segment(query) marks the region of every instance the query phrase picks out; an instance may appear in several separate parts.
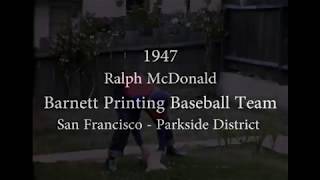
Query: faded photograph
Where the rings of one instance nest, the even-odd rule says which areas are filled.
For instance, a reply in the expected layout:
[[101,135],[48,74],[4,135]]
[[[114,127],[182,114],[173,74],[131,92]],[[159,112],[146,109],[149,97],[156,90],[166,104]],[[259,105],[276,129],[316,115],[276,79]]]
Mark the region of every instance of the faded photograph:
[[34,178],[38,180],[78,179],[99,180],[105,179],[116,180],[138,180],[142,179],[169,180],[199,179],[204,180],[220,179],[225,180],[288,180],[288,0],[36,0],[34,4],[34,49],[36,61],[33,100],[33,160]]

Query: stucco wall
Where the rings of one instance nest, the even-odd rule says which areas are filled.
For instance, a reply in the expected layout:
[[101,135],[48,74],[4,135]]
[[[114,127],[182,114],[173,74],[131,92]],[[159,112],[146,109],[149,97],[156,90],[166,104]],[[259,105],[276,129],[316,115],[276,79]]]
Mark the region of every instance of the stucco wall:
[[[126,0],[121,7],[118,7],[115,0],[83,0],[82,9],[82,13],[85,14],[86,12],[93,13],[99,17],[113,17],[126,16]],[[48,0],[43,0],[37,2],[35,6],[34,25],[34,46],[38,48],[40,47],[40,39],[43,37],[49,37],[49,12],[50,12]],[[185,0],[163,0],[162,9],[163,14],[170,14],[180,12],[185,12],[186,8],[185,7]],[[206,6],[203,0],[191,0],[190,11],[194,12]],[[221,0],[212,0],[210,7],[212,9],[219,9],[221,6]],[[151,10],[153,3],[157,0],[150,0]]]
[[185,12],[185,0],[163,0],[162,5],[162,12],[165,14],[169,14],[177,12]]
[[[191,12],[195,12],[206,6],[204,2],[204,0],[191,0],[191,6],[190,4]],[[221,0],[212,0],[211,5],[210,3],[209,9],[214,10],[219,10],[221,7]]]
[[[185,0],[163,0],[162,3],[162,13],[166,14],[170,14],[180,12],[185,12],[186,10],[185,4]],[[204,0],[190,0],[190,10],[191,12],[195,12],[202,8],[206,7],[205,6]],[[214,9],[217,10],[221,8],[221,0],[212,0],[211,4],[210,5],[210,9]],[[151,6],[156,0],[150,0],[151,4],[150,2]]]
[[[125,16],[126,14],[126,7],[125,0],[121,7],[117,7],[115,0],[83,0],[83,13],[90,12],[90,13],[94,13],[99,17],[114,17]],[[185,4],[185,0],[163,0],[162,3],[162,13],[166,14],[170,14],[180,12],[184,12],[186,11]],[[191,12],[193,12],[197,11],[205,6],[204,0],[191,0],[190,3],[190,8]],[[221,6],[221,0],[212,0],[211,4],[210,5],[210,9],[219,9]],[[153,5],[156,0],[155,0],[150,0],[150,8],[151,10]]]
[[83,0],[83,13],[90,12],[88,13],[93,13],[98,17],[114,17],[125,16],[126,14],[126,9],[125,0],[121,7],[118,7],[115,0]]

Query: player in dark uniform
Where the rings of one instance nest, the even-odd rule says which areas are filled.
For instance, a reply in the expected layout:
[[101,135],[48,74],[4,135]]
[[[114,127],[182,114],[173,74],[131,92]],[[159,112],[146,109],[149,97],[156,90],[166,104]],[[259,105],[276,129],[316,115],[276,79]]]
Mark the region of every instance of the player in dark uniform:
[[[124,86],[117,86],[114,91],[114,95],[116,99],[120,99],[123,97],[130,100],[144,97],[146,99],[151,99],[155,101],[164,100],[166,109],[164,113],[159,113],[153,109],[144,109],[154,122],[155,124],[157,119],[162,119],[166,121],[170,121],[169,120],[167,109],[169,97],[170,97],[168,93],[152,85],[151,85],[145,83],[137,85],[131,85],[130,88],[124,88]],[[144,161],[146,161],[149,155],[149,153],[144,146],[144,143],[141,134],[140,130],[118,130],[114,131],[106,162],[107,169],[111,171],[116,171],[116,158],[123,156],[124,149],[127,144],[130,133],[131,132],[137,144],[140,148],[142,155]],[[160,130],[157,130],[158,142],[158,150],[169,155],[177,156],[181,156],[183,153],[178,152],[174,146],[174,141],[173,132],[162,127]],[[120,119],[124,122],[138,122],[140,118],[141,109],[117,109],[117,113]]]

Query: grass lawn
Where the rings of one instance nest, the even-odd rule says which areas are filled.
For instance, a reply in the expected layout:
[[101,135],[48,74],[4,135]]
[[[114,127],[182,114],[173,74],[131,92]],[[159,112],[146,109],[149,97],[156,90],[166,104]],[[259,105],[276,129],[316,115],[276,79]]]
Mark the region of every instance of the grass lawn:
[[[76,131],[58,131],[56,128],[57,119],[62,117],[68,120],[72,120],[77,121],[86,118],[92,118],[93,120],[110,121],[114,121],[118,118],[114,111],[94,110],[96,111],[73,111],[43,112],[40,114],[35,114],[34,117],[33,144],[33,154],[43,154],[61,152],[63,152],[107,148],[111,139],[112,131],[86,131],[82,130]],[[224,111],[191,110],[191,111],[178,110],[169,112],[171,119],[181,118],[183,120],[197,119],[199,116],[205,120],[209,120],[215,117],[223,118],[224,117],[231,119],[241,119],[245,118],[262,120],[263,119],[275,119],[281,121],[282,117],[275,115],[271,116],[265,113],[257,112],[242,111],[238,110]],[[174,131],[175,139],[177,142],[181,141],[204,140],[216,138],[217,136],[216,131]],[[153,144],[157,143],[156,131],[152,128],[146,128],[143,130],[144,142]],[[144,113],[142,113],[141,120],[144,124],[150,122],[150,118]],[[135,144],[132,137],[130,136],[129,144]]]
[[39,180],[74,180],[104,180],[108,179],[117,180],[142,180],[146,179],[151,180],[192,180],[196,179],[201,180],[283,180],[288,179],[288,156],[279,155],[269,151],[265,151],[259,154],[252,154],[253,147],[246,145],[229,147],[228,149],[196,147],[189,151],[189,156],[181,158],[169,158],[166,163],[169,168],[167,171],[157,171],[145,173],[143,166],[135,156],[130,156],[123,158],[119,161],[119,170],[114,173],[104,171],[103,163],[93,162],[73,162],[71,163],[63,162],[51,164],[34,163],[35,178]]

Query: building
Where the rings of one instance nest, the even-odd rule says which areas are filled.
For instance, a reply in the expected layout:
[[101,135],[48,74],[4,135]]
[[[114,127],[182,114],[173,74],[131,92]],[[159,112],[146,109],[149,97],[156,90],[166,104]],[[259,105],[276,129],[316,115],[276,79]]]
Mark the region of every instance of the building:
[[[36,0],[35,8],[34,23],[34,47],[38,49],[46,49],[48,46],[49,39],[55,35],[61,26],[64,21],[80,14],[84,14],[88,12],[94,14],[98,17],[119,17],[126,16],[134,4],[142,6],[150,10],[153,8],[153,4],[158,0],[53,0]],[[163,14],[171,14],[179,12],[186,12],[188,8],[189,12],[194,12],[206,6],[205,0],[161,0],[161,8]],[[210,4],[210,8],[217,9],[221,7],[221,0],[212,0]]]

